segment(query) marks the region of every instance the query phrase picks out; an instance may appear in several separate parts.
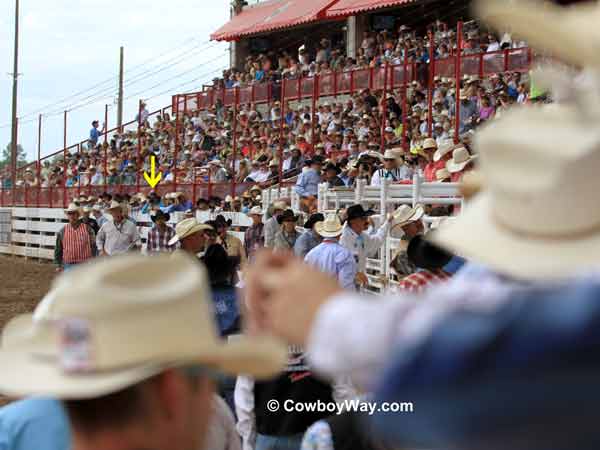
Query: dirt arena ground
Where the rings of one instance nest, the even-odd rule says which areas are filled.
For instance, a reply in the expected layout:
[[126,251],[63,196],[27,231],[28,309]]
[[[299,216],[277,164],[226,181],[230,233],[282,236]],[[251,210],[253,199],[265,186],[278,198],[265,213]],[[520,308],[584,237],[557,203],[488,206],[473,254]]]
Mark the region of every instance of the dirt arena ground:
[[[55,275],[55,266],[47,262],[39,262],[19,257],[13,257],[0,255],[0,330],[4,327],[6,322],[16,315],[32,311],[38,302],[49,289],[51,282]],[[0,405],[6,403],[7,399],[0,397]]]

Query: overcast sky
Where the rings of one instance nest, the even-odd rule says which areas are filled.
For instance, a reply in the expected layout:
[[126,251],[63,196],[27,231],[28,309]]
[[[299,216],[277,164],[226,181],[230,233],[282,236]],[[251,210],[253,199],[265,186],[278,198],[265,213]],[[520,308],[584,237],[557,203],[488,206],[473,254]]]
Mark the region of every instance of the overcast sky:
[[[67,107],[94,101],[95,103],[68,113],[68,145],[87,139],[93,118],[103,120],[105,103],[113,104],[117,90],[118,57],[120,45],[125,47],[126,82],[131,79],[131,85],[125,87],[125,97],[133,95],[124,105],[124,122],[134,119],[139,98],[147,99],[164,91],[169,93],[148,100],[148,108],[153,111],[170,104],[172,94],[199,90],[204,82],[209,82],[229,61],[228,45],[224,43],[208,43],[209,35],[229,19],[229,0],[105,0],[101,1],[81,0],[21,0],[19,83],[19,100],[18,115],[22,117],[18,142],[27,150],[29,160],[35,157],[37,150],[37,110],[44,109],[42,156],[49,154],[63,147],[63,110]],[[11,99],[12,81],[8,73],[12,72],[13,56],[14,0],[3,0],[0,4],[0,148],[5,148],[10,138]],[[109,109],[109,126],[114,128],[116,121],[116,106]],[[61,103],[62,99],[82,91],[87,93]],[[167,52],[163,56],[135,69],[136,66]],[[151,72],[160,69],[159,73],[149,76]],[[177,58],[169,64],[162,63]]]

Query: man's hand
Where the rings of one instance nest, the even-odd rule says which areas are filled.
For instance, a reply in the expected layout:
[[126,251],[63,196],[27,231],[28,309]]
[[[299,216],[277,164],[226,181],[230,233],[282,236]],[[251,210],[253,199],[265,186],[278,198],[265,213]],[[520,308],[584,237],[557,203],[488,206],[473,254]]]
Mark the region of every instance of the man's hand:
[[365,273],[361,272],[358,272],[355,277],[355,283],[361,286],[367,286],[369,282],[368,279],[368,278]]
[[265,333],[274,335],[294,344],[304,345],[319,309],[330,297],[342,290],[335,279],[304,264],[301,260],[286,254],[277,254],[267,251],[258,253],[254,262],[248,268],[245,280],[245,294],[248,331],[255,334]]
[[392,222],[394,218],[394,214],[392,213],[388,213],[387,216],[387,220],[388,222]]

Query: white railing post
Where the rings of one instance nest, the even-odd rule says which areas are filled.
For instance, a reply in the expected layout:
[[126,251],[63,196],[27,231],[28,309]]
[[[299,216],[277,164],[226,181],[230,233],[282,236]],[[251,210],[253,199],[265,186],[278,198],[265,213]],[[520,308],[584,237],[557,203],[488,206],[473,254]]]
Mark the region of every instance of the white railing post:
[[380,213],[382,217],[384,221],[387,213],[387,203],[390,185],[392,181],[388,179],[384,179],[381,185],[380,194]]
[[362,179],[358,179],[356,183],[355,196],[355,204],[362,204],[362,203],[364,196],[364,192],[366,184],[366,180]]
[[318,211],[322,211],[326,210],[328,205],[327,198],[327,192],[328,184],[326,183],[320,183],[318,187],[317,207]]
[[413,207],[420,203],[422,178],[420,176],[418,172],[415,172],[413,178],[413,194],[412,205]]

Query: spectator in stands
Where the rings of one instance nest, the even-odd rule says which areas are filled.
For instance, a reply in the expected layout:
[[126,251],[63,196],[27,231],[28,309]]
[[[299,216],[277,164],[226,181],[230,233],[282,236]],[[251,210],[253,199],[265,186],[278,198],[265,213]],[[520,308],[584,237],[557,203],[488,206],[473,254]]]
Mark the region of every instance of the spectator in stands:
[[113,199],[107,209],[113,220],[108,220],[100,229],[96,238],[96,245],[101,256],[113,256],[126,253],[135,250],[141,249],[141,241],[136,224],[132,221],[125,217],[123,205]]
[[170,219],[170,214],[164,212],[158,209],[156,212],[150,214],[151,220],[153,221],[154,225],[148,233],[147,244],[147,250],[149,254],[164,252],[170,252],[174,250],[173,246],[169,245],[170,240],[175,236],[175,231],[168,223]]
[[275,201],[272,206],[272,215],[266,222],[264,226],[264,246],[268,248],[273,248],[276,234],[280,231],[280,223],[278,220],[279,217],[288,206],[286,202],[282,201]]
[[464,174],[473,169],[473,162],[477,159],[477,155],[470,155],[467,149],[463,146],[459,146],[453,150],[452,157],[446,161],[446,169],[451,173],[451,182],[457,182],[461,181]]
[[103,124],[102,130],[98,130],[99,125],[99,121],[95,119],[92,123],[92,129],[90,130],[89,137],[89,144],[91,148],[95,148],[98,143],[101,134],[105,131],[106,125],[107,124]]
[[63,227],[57,235],[54,253],[54,262],[57,266],[57,271],[68,270],[74,266],[88,261],[97,255],[97,250],[94,230],[80,220],[80,208],[71,203],[65,211],[69,222]]
[[353,290],[357,281],[357,264],[352,253],[346,248],[339,244],[339,239],[343,231],[343,227],[337,214],[328,214],[327,219],[315,223],[315,231],[322,238],[322,242],[305,255],[304,261],[317,268],[321,271],[333,275],[343,289]]
[[102,207],[101,204],[96,204],[92,206],[92,215],[98,225],[99,229],[107,220],[102,211]]
[[275,236],[273,244],[273,249],[276,251],[293,252],[296,241],[298,237],[298,233],[296,230],[296,225],[298,218],[291,209],[286,209],[277,219],[280,226],[280,229]]
[[393,216],[390,214],[380,227],[369,232],[366,231],[372,223],[369,212],[365,211],[361,204],[349,206],[346,212],[346,223],[341,237],[340,244],[352,253],[357,263],[357,273],[356,280],[358,286],[366,286],[368,283],[366,263],[367,257],[372,257],[381,247],[384,240],[387,235]]
[[322,222],[325,218],[323,214],[319,213],[312,214],[304,225],[306,231],[299,236],[295,243],[294,250],[295,255],[301,258],[304,258],[308,252],[321,243],[322,239],[320,235],[316,231],[315,226],[318,222]]
[[247,258],[251,261],[255,252],[264,246],[264,225],[262,221],[263,212],[260,206],[255,206],[250,209],[248,215],[252,220],[252,225],[246,229],[244,237],[244,245]]
[[399,152],[402,149],[395,149],[391,150],[386,150],[383,157],[383,167],[375,171],[370,182],[372,186],[380,186],[383,180],[388,179],[392,182],[399,182],[405,180],[412,180],[412,170],[407,166],[403,164],[399,167]]
[[310,162],[310,168],[299,175],[295,188],[297,193],[304,201],[304,206],[310,211],[313,207],[315,201],[318,194],[318,186],[321,181],[321,173],[322,161],[321,157],[317,155],[312,160],[306,161],[306,163]]

